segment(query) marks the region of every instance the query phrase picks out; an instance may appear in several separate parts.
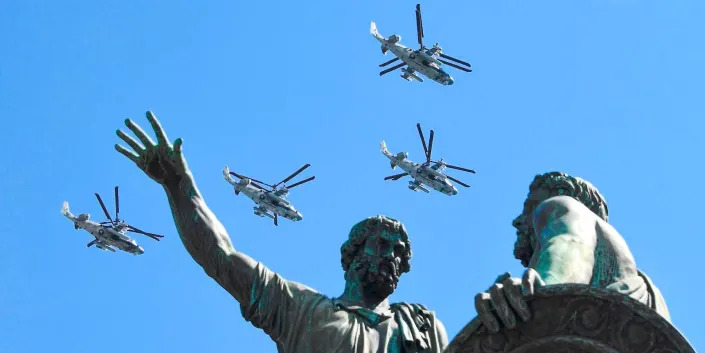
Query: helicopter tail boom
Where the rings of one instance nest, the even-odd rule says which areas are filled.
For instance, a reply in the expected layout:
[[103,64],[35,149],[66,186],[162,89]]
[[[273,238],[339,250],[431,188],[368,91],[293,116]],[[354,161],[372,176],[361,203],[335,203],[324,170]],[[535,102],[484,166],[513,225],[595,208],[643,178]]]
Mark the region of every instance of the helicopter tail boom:
[[381,44],[381,49],[382,53],[386,55],[386,53],[389,49],[388,42],[387,44],[387,39],[380,35],[377,29],[375,22],[371,22],[370,27],[370,32]]
[[395,156],[390,153],[387,148],[386,145],[385,141],[383,140],[380,145],[381,152],[390,160],[390,168],[395,169],[398,164],[399,159],[397,158],[400,156]]

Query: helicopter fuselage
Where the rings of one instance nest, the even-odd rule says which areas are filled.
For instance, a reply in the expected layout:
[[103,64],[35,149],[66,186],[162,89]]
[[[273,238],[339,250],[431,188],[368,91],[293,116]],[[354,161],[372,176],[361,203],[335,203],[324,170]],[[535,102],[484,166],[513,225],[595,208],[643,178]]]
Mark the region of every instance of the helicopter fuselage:
[[435,163],[431,165],[420,164],[406,159],[407,154],[403,153],[396,155],[389,153],[384,145],[382,150],[383,154],[390,159],[392,169],[398,166],[412,177],[414,180],[409,182],[409,188],[414,191],[422,190],[428,192],[422,185],[426,185],[444,194],[451,196],[455,195],[459,192],[452,183],[447,179],[446,175],[441,172],[444,168],[443,164]]
[[397,35],[393,35],[388,38],[385,38],[377,33],[375,27],[373,34],[378,41],[380,41],[383,54],[386,55],[386,51],[390,51],[402,61],[407,64],[407,68],[401,68],[402,72],[401,77],[409,81],[413,79],[423,82],[414,72],[419,72],[425,76],[443,85],[452,85],[455,81],[450,75],[441,68],[442,63],[433,56],[434,50],[424,48],[413,50],[399,43],[401,36]]
[[103,225],[99,223],[89,220],[81,220],[81,215],[78,217],[66,217],[74,222],[75,229],[83,229],[95,237],[94,243],[96,247],[102,250],[115,252],[115,248],[136,255],[140,255],[144,253],[144,249],[136,243],[136,241],[125,234],[127,227],[124,223],[118,223],[115,227]]
[[298,212],[290,202],[283,197],[288,193],[285,189],[273,191],[263,190],[253,186],[248,179],[244,179],[238,182],[226,175],[226,180],[233,186],[236,195],[242,193],[257,204],[254,210],[255,215],[262,217],[266,216],[272,218],[274,217],[269,212],[275,213],[279,216],[286,218],[293,221],[301,221],[303,218],[300,212]]

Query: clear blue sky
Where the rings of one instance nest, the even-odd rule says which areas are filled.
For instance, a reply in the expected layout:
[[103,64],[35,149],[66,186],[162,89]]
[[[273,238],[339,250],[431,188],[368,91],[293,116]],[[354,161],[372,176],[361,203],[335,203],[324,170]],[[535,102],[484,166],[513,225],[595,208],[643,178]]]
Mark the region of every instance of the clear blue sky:
[[[192,261],[179,240],[163,190],[112,148],[127,116],[148,129],[144,111],[153,110],[172,139],[183,137],[186,157],[206,201],[227,228],[236,247],[284,275],[333,296],[341,294],[344,284],[339,249],[353,223],[381,212],[405,222],[413,244],[412,272],[403,276],[392,301],[419,302],[436,311],[452,338],[475,314],[472,298],[506,270],[519,276],[522,269],[511,253],[515,235],[510,221],[519,211],[535,174],[559,169],[588,179],[601,190],[609,204],[611,223],[624,235],[638,263],[664,293],[675,324],[698,350],[705,350],[702,265],[705,240],[702,221],[705,94],[704,3],[700,1],[658,1],[519,2],[426,2],[423,6],[426,43],[440,42],[446,53],[473,63],[473,74],[449,69],[457,83],[446,88],[433,82],[405,82],[395,72],[379,78],[377,64],[387,60],[368,31],[373,19],[383,35],[400,34],[404,43],[415,47],[414,2],[344,1],[297,2],[167,1],[51,1],[11,0],[0,4],[0,116],[3,125],[0,178],[0,352],[276,352],[268,336],[242,319],[238,304]],[[408,151],[412,160],[424,156],[414,126],[417,122],[436,131],[434,155],[454,164],[476,169],[477,175],[451,174],[473,186],[454,197],[410,192],[405,181],[383,182],[383,177],[394,173],[378,148],[384,138],[392,152]],[[88,212],[102,221],[102,212],[92,193],[99,192],[111,206],[113,186],[121,187],[121,215],[138,228],[167,235],[161,242],[138,236],[147,253],[138,257],[84,247],[91,235],[76,231],[59,212],[62,201],[68,200],[74,213]],[[236,197],[221,175],[222,166],[272,183],[280,180],[306,162],[313,165],[303,176],[316,175],[316,180],[292,191],[291,200],[305,218],[297,224],[282,219],[278,228],[251,213],[253,204],[243,196]]]

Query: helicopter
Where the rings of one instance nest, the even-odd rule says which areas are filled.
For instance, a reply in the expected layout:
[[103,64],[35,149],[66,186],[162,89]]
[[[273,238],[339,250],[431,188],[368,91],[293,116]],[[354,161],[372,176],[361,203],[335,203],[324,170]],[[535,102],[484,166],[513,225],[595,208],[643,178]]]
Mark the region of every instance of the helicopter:
[[405,152],[401,152],[395,155],[391,154],[387,149],[385,141],[381,141],[381,151],[390,161],[391,168],[394,169],[398,166],[405,172],[387,177],[383,180],[397,180],[405,176],[410,175],[414,180],[409,182],[409,189],[416,192],[419,190],[429,193],[429,190],[424,187],[424,184],[440,192],[449,196],[455,195],[459,192],[454,185],[449,182],[449,180],[453,181],[465,187],[471,186],[441,172],[446,168],[455,169],[475,174],[474,170],[469,169],[456,166],[445,163],[442,158],[438,161],[432,161],[431,157],[434,135],[434,131],[430,130],[428,149],[419,123],[417,127],[425,153],[426,161],[421,164],[413,162],[407,159],[409,153]]
[[[375,22],[371,22],[370,28],[370,32],[381,44],[382,53],[385,55],[390,50],[397,57],[379,65],[381,68],[399,60],[403,61],[402,62],[379,73],[380,76],[402,67],[407,66],[401,70],[401,77],[408,81],[415,80],[421,82],[425,81],[415,73],[418,72],[431,79],[443,85],[453,85],[454,79],[440,67],[444,64],[466,72],[472,72],[471,65],[464,61],[445,55],[437,42],[432,48],[425,48],[423,41],[424,35],[421,14],[420,4],[416,4],[416,21],[418,42],[421,47],[415,51],[400,44],[401,36],[395,34],[386,38],[379,34]],[[441,59],[442,58],[455,62],[457,64]]]
[[106,251],[116,252],[116,248],[134,255],[140,255],[144,253],[144,249],[137,244],[135,240],[126,235],[127,231],[142,234],[159,241],[164,236],[146,232],[127,224],[124,220],[119,219],[119,206],[118,185],[115,188],[115,220],[112,219],[105,206],[99,194],[95,194],[105,214],[109,221],[101,222],[100,223],[90,220],[90,214],[80,214],[77,218],[70,212],[68,202],[64,201],[60,212],[67,218],[73,222],[76,230],[81,229],[85,230],[96,238],[88,243],[87,247],[95,246],[100,249]]
[[[293,221],[301,221],[303,217],[286,198],[290,189],[307,182],[315,179],[315,176],[303,180],[287,186],[282,185],[290,180],[310,166],[310,163],[305,165],[279,183],[272,185],[232,172],[225,166],[223,173],[225,180],[233,186],[235,195],[243,193],[257,204],[254,208],[254,214],[261,217],[267,216],[273,219],[275,226],[278,226],[278,215]],[[230,176],[235,176],[241,180],[236,181]],[[272,190],[267,190],[262,185],[268,186]],[[283,187],[278,188],[279,184]]]

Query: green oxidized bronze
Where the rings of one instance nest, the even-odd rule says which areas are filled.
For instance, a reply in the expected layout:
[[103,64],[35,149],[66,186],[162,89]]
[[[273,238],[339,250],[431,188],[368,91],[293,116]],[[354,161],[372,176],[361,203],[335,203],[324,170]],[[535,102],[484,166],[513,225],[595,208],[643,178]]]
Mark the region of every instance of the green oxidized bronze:
[[121,131],[116,132],[136,153],[116,144],[116,149],[131,160],[151,178],[164,187],[181,240],[189,253],[199,265],[240,303],[243,317],[269,335],[276,344],[279,352],[343,353],[417,352],[440,353],[447,345],[447,334],[442,324],[433,313],[421,305],[400,303],[390,305],[387,298],[396,288],[401,274],[410,271],[411,250],[406,230],[400,222],[384,216],[377,216],[364,220],[353,227],[347,240],[341,248],[341,261],[345,274],[346,285],[342,295],[333,299],[302,284],[287,280],[233,247],[226,230],[207,206],[195,183],[182,152],[182,140],[178,138],[172,146],[160,124],[151,112],[147,112],[147,117],[157,136],[156,144],[140,128],[128,119],[126,123],[143,145]]

